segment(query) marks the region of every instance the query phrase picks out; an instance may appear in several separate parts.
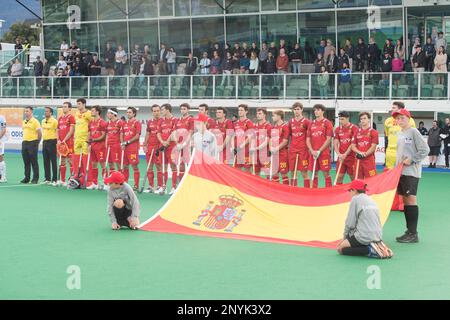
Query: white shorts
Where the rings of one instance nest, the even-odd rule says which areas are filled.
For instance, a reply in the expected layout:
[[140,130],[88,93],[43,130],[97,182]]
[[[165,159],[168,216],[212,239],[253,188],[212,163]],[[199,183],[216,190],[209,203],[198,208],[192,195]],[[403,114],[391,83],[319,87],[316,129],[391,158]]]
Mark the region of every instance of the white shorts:
[[5,144],[3,140],[0,139],[0,155],[4,155]]

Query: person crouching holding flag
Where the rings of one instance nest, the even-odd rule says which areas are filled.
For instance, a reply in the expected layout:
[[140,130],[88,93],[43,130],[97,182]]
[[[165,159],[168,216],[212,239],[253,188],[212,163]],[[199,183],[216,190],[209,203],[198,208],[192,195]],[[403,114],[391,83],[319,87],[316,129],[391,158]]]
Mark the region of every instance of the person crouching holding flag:
[[105,183],[109,185],[107,204],[107,209],[112,225],[112,230],[118,230],[123,226],[135,230],[139,224],[140,208],[140,204],[138,199],[131,186],[125,182],[125,177],[120,171],[113,171],[110,176],[105,179]]
[[367,256],[373,258],[383,259],[393,257],[393,252],[382,242],[382,229],[379,210],[376,204],[366,193],[368,191],[366,182],[360,180],[353,180],[348,190],[352,196],[345,225],[344,233],[344,237],[337,248],[338,253],[342,255],[355,256]]

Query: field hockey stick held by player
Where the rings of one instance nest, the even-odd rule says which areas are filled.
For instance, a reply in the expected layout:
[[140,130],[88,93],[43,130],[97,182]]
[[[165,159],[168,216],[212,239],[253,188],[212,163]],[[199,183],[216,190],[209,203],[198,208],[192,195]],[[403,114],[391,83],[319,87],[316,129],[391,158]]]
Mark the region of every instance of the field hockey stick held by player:
[[89,175],[90,163],[91,156],[91,152],[89,149],[87,160],[86,169],[86,173],[84,183],[85,188],[87,185]]
[[296,155],[296,160],[294,169],[294,173],[292,177],[292,186],[297,186],[296,184],[297,178],[298,162],[299,155],[297,153]]
[[[311,178],[310,182],[311,181],[313,182],[315,177],[316,171],[317,159],[314,157],[313,156],[314,161],[313,165],[313,169]],[[313,187],[313,183],[311,183],[310,186],[311,189]]]
[[124,155],[125,153],[123,149],[121,155],[121,160],[120,169],[123,174],[124,168]]
[[61,167],[62,159],[62,155],[60,152],[59,157],[58,169],[57,178],[57,186],[59,186],[59,183],[61,179]]
[[164,193],[164,191],[166,187],[165,174],[165,151],[163,148],[162,155],[162,181],[163,183],[161,195],[165,194]]
[[341,160],[339,163],[339,164],[338,168],[336,172],[336,176],[334,182],[333,186],[334,185],[338,184],[337,183],[338,177],[341,171],[343,161]]
[[270,161],[269,174],[269,180],[272,181],[273,177],[273,156],[271,153],[270,157]]
[[[139,193],[143,193],[144,189],[145,189],[146,183],[148,179],[148,173],[150,169],[152,162],[154,151],[156,149],[152,149],[151,153],[147,166],[144,178],[143,184],[140,190],[139,189]],[[153,168],[152,169],[153,171]]]
[[356,168],[355,177],[354,179],[358,179],[359,174],[360,160],[358,159],[356,164]]
[[181,150],[178,150],[177,168],[177,178],[178,178],[180,174],[181,158]]

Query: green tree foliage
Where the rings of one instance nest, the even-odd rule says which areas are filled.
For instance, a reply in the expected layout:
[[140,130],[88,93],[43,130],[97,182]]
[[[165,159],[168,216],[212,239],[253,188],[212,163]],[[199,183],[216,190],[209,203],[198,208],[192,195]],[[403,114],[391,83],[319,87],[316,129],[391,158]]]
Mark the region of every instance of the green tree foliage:
[[21,39],[23,44],[25,40],[32,45],[39,45],[39,29],[32,29],[30,23],[24,22],[19,22],[12,25],[11,26],[9,31],[4,34],[1,42],[14,43],[17,38]]

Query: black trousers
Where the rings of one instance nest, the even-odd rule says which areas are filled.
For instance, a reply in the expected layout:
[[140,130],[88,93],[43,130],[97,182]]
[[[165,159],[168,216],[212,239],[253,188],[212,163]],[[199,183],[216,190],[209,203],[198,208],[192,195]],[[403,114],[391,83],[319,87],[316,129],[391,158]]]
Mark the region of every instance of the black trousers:
[[445,166],[448,167],[449,167],[450,148],[449,143],[444,141],[444,148],[445,162]]
[[37,139],[33,141],[22,141],[22,156],[24,164],[24,176],[25,174],[24,180],[28,182],[30,181],[31,171],[31,167],[33,170],[33,177],[32,181],[39,181],[39,169],[38,158],[37,158],[39,142]]
[[128,219],[132,214],[132,212],[130,209],[126,208],[126,204],[124,207],[120,209],[114,206],[113,207],[113,211],[116,218],[117,223],[119,226],[123,226],[130,227],[130,225]]
[[57,140],[55,139],[51,140],[44,140],[43,143],[43,155],[45,175],[45,180],[48,181],[56,182],[57,180],[57,148],[56,150]]

